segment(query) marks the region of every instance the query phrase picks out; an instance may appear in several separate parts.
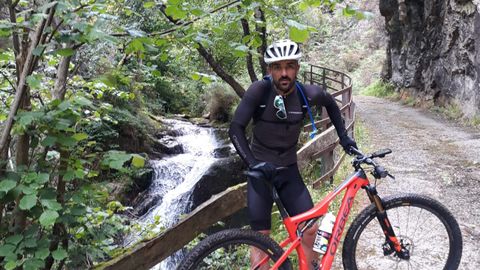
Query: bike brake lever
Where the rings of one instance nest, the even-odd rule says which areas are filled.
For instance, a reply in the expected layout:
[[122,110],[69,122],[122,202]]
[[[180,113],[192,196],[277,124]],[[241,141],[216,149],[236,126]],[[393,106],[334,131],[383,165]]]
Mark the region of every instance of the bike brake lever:
[[389,173],[388,172],[387,176],[393,179],[394,181],[395,179],[395,177]]

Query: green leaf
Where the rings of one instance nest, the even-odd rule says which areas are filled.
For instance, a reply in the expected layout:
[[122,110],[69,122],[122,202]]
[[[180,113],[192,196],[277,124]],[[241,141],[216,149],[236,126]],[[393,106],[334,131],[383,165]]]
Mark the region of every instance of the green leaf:
[[191,76],[192,79],[197,81],[200,80],[201,76],[197,73],[193,73]]
[[48,257],[50,253],[49,248],[40,248],[42,249],[38,249],[35,253],[35,258],[43,260]]
[[211,83],[211,79],[209,77],[203,76],[205,77],[201,77],[203,78],[201,79],[203,83],[207,84]]
[[35,89],[39,88],[41,84],[41,81],[35,75],[31,75],[26,78],[27,84],[28,84],[30,88]]
[[244,45],[241,45],[234,48],[233,54],[237,57],[243,57],[247,55],[249,50],[249,48],[248,47]]
[[9,191],[14,188],[17,184],[17,182],[12,180],[8,180],[8,179],[0,182],[0,191],[3,191],[7,193]]
[[145,9],[149,9],[155,6],[156,4],[155,2],[151,1],[147,2],[144,2],[143,6]]
[[136,38],[138,39],[133,39],[128,45],[126,48],[126,53],[137,52],[144,52],[145,50],[145,46],[144,48],[143,43],[140,39]]
[[13,254],[13,253],[17,246],[9,244],[5,244],[1,246],[0,247],[0,257],[6,257]]
[[343,15],[348,17],[349,16],[355,15],[356,11],[356,10],[351,8],[351,7],[347,5],[342,11]]
[[60,261],[64,259],[68,256],[67,252],[64,249],[60,248],[52,252],[52,255],[55,260]]
[[58,105],[58,109],[61,109],[59,110],[64,111],[70,108],[71,106],[71,105],[70,101],[67,100],[62,102]]
[[136,155],[133,155],[132,161],[132,165],[137,168],[143,168],[145,164],[145,160],[142,156],[138,155],[134,154]]
[[289,36],[291,40],[296,42],[301,43],[305,42],[308,38],[309,37],[309,33],[308,30],[301,30],[294,27],[290,27],[292,28],[289,28]]
[[44,146],[54,146],[57,140],[57,137],[51,136],[47,136],[46,138],[42,140],[41,145]]
[[75,174],[73,170],[67,170],[64,175],[64,178],[62,178],[66,181],[70,181],[74,179],[75,179]]
[[72,136],[76,141],[80,141],[88,138],[88,134],[84,133],[77,133]]
[[44,267],[44,263],[42,260],[33,258],[30,258],[25,261],[23,265],[23,270],[36,270],[41,269]]
[[24,241],[25,247],[29,248],[33,248],[37,247],[37,239],[35,238],[29,238]]
[[75,52],[76,51],[70,48],[62,48],[64,49],[59,49],[54,52],[54,54],[55,54],[66,57],[68,56],[72,56]]
[[38,173],[38,177],[36,178],[35,182],[39,184],[43,184],[48,182],[50,178],[50,175],[47,173]]
[[29,186],[25,186],[21,185],[23,186],[22,189],[22,193],[27,195],[36,194],[36,190],[33,188]]
[[5,265],[5,270],[12,270],[16,268],[17,266],[17,262],[15,261],[8,261]]
[[161,72],[158,70],[154,70],[151,72],[152,76],[156,77],[160,77],[161,76]]
[[9,55],[6,53],[2,52],[1,54],[0,52],[0,61],[9,61],[10,59]]
[[33,195],[27,195],[22,198],[19,205],[20,209],[24,210],[28,210],[35,206],[37,202],[37,195],[35,194],[31,194]]
[[113,150],[108,152],[107,153],[106,157],[103,163],[110,167],[111,168],[115,169],[120,170],[123,168],[123,164],[127,161],[131,159],[132,156],[121,151],[117,151]]
[[47,227],[52,226],[55,222],[59,216],[59,215],[56,211],[50,210],[45,210],[47,211],[43,212],[39,219],[40,222],[42,226]]
[[184,19],[186,16],[187,15],[186,12],[180,9],[179,6],[173,5],[168,5],[166,9],[165,8],[165,13],[170,16],[177,20]]
[[43,52],[46,46],[44,45],[40,45],[36,47],[32,52],[33,55],[37,56],[41,56],[41,55]]
[[308,39],[309,35],[309,27],[306,25],[297,22],[292,20],[287,20],[286,22],[289,27],[289,33],[290,39],[291,39],[296,42],[302,43],[306,41]]
[[15,246],[17,246],[19,242],[23,240],[23,235],[17,234],[18,235],[14,235],[7,238],[5,240],[6,243],[11,244]]
[[62,205],[55,200],[41,200],[41,204],[45,207],[51,210],[58,211],[62,209]]
[[75,146],[77,141],[74,138],[65,136],[61,136],[58,138],[58,142],[63,146],[67,147],[71,147]]
[[86,209],[85,206],[79,205],[77,205],[75,206],[70,209],[70,213],[73,215],[77,216],[81,216],[85,214],[86,213]]
[[80,96],[81,97],[76,97],[74,101],[75,101],[76,104],[83,106],[92,106],[92,102],[88,99],[84,97]]

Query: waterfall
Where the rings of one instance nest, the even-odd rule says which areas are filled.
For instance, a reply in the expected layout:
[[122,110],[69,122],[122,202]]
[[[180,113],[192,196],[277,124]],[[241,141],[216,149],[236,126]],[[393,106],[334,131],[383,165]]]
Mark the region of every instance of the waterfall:
[[[215,161],[214,150],[218,145],[217,141],[214,136],[212,128],[199,127],[187,122],[175,120],[165,120],[178,135],[175,139],[183,148],[183,153],[169,156],[159,160],[152,160],[151,164],[154,170],[154,176],[152,184],[147,191],[149,196],[159,198],[158,203],[153,207],[137,221],[141,224],[151,224],[155,222],[155,218],[157,215],[161,226],[156,228],[158,233],[162,229],[171,227],[179,221],[181,215],[190,210],[190,199],[193,187]],[[175,254],[152,269],[174,269],[178,259],[181,254]],[[137,239],[141,236],[133,236],[133,240]]]

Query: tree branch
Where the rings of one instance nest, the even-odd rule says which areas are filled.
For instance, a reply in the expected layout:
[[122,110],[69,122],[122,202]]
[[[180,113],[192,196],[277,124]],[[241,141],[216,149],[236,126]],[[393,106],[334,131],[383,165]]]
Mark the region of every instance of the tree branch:
[[[53,20],[56,9],[57,4],[55,4],[55,5],[48,9],[48,17],[45,23],[45,27],[47,27],[51,25]],[[38,55],[40,56],[34,56],[33,64],[31,67],[30,73],[33,72],[33,71],[37,65],[39,59],[45,49],[45,47],[40,54]],[[42,33],[40,40],[38,43],[38,45],[42,44],[46,44],[45,42],[47,38],[48,34],[49,33]]]
[[[221,6],[215,9],[210,11],[204,15],[195,18],[190,21],[182,23],[181,22],[180,20],[177,20],[170,16],[165,13],[166,6],[163,3],[160,7],[161,11],[169,21],[176,25],[176,27],[171,28],[171,29],[159,32],[153,32],[147,35],[150,36],[163,36],[170,33],[177,31],[209,15],[217,12],[225,8],[237,6],[237,5],[241,4],[241,0],[236,0]],[[130,36],[129,35],[128,33],[114,33],[110,36],[120,37]]]
[[[235,92],[236,92],[238,96],[243,97],[245,90],[234,78],[225,71],[222,67],[206,49],[202,44],[197,42],[197,49],[200,54],[207,62],[216,74],[232,87]],[[235,4],[239,4],[241,2],[238,0],[231,2],[209,12],[211,14],[220,10],[227,7],[231,6]],[[166,16],[169,21],[175,24],[179,21],[169,16]],[[187,24],[189,24],[201,18],[199,17],[192,21]],[[180,26],[185,26],[185,23]]]
[[199,43],[197,43],[198,47],[197,49],[202,57],[205,59],[217,75],[230,85],[237,94],[238,96],[243,97],[245,90],[232,76],[228,74],[206,49]]
[[[16,91],[16,87],[15,86],[10,80],[6,74],[2,71],[0,69],[0,72],[3,76],[8,82],[15,91]],[[6,90],[5,92],[7,92]]]

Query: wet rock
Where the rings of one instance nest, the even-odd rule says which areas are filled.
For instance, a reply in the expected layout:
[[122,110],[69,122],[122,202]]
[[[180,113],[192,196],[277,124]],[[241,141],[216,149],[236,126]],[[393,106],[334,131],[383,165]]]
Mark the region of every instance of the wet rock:
[[180,154],[184,152],[184,150],[182,146],[174,137],[168,136],[164,136],[164,137],[158,140],[158,144],[156,146],[160,149],[162,153],[169,154]]
[[133,209],[132,213],[137,217],[142,216],[146,213],[152,208],[157,205],[160,204],[162,199],[160,195],[155,195],[149,194],[146,192],[144,192],[137,197],[133,203]]
[[237,156],[234,156],[220,159],[212,165],[209,169],[196,184],[193,190],[191,209],[195,208],[202,203],[206,201],[213,195],[223,191],[229,187],[245,181],[246,177],[242,173],[246,168],[242,160]]
[[128,186],[123,188],[125,191],[124,195],[122,195],[120,199],[123,204],[131,206],[135,204],[135,202],[141,200],[139,198],[143,192],[149,188],[152,184],[154,171],[148,164],[146,167],[140,171],[137,175],[132,177],[133,179],[132,184]]
[[214,157],[217,158],[225,158],[230,156],[235,152],[233,152],[231,147],[227,145],[227,146],[220,147],[215,149],[214,152]]

